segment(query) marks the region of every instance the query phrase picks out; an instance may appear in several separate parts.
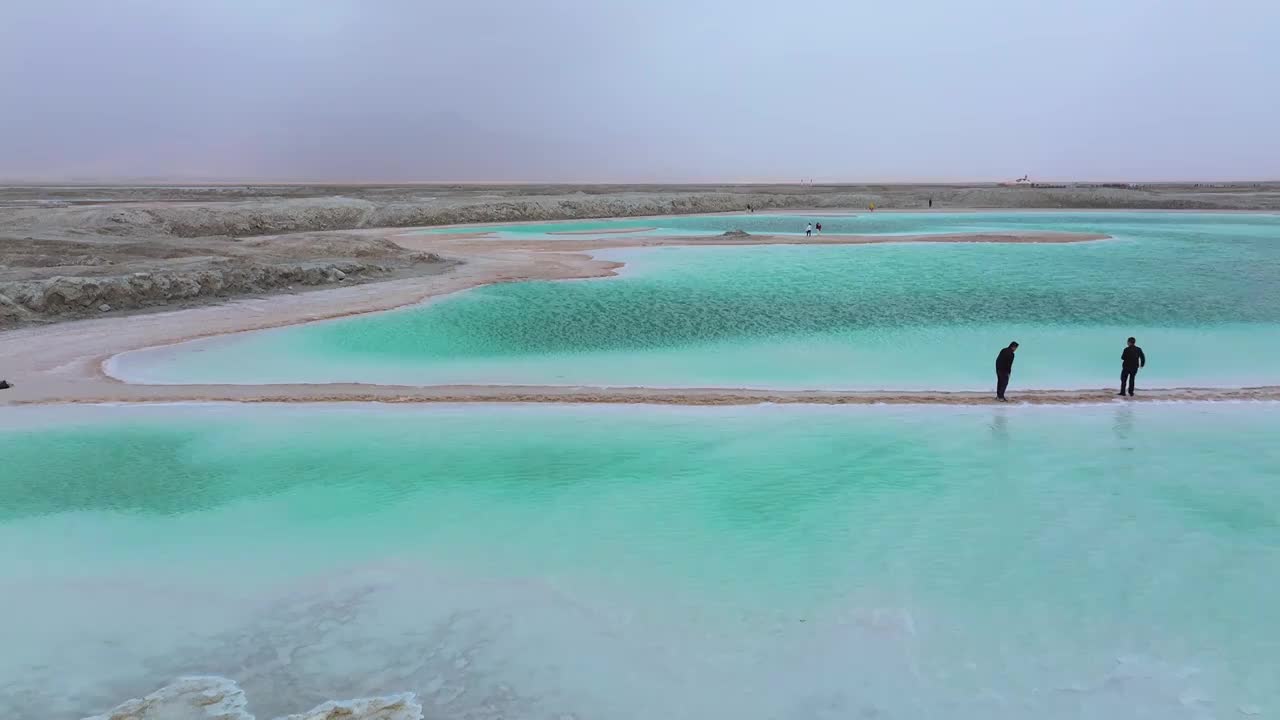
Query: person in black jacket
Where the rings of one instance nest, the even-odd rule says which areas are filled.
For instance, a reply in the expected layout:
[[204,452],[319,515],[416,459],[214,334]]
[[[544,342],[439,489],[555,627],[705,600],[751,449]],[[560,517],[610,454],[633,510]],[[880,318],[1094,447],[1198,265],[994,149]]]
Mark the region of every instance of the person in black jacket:
[[1122,369],[1119,396],[1125,396],[1126,381],[1130,398],[1134,393],[1134,384],[1136,375],[1140,367],[1145,367],[1145,355],[1142,349],[1136,345],[1135,337],[1128,337],[1127,345],[1122,352]]
[[1000,351],[996,359],[997,388],[996,392],[997,400],[1006,401],[1005,393],[1009,380],[1014,360],[1014,354],[1019,346],[1016,341],[1010,343],[1008,346]]

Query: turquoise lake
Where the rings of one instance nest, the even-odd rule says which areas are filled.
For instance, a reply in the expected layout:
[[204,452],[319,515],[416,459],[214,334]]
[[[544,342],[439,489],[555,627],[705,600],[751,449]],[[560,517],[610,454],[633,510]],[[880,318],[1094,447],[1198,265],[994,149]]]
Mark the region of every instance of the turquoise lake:
[[[1063,406],[785,406],[701,407],[569,405],[160,404],[0,408],[0,719],[79,720],[190,674],[219,674],[240,683],[261,720],[301,711],[327,700],[415,691],[433,720],[956,718],[960,720],[1169,720],[1277,716],[1280,705],[1280,402],[1104,403]],[[1280,386],[1280,216],[1098,212],[706,216],[498,227],[497,237],[555,237],[578,228],[659,227],[654,233],[789,232],[820,216],[827,232],[899,234],[1013,230],[1106,232],[1112,239],[1074,244],[885,244],[854,246],[666,247],[597,253],[626,263],[619,278],[492,285],[395,311],[135,351],[112,360],[110,372],[137,383],[265,383],[270,382],[499,383],[910,390],[989,388],[996,349],[1020,341],[1012,388],[1113,388],[1125,337],[1136,334],[1149,359],[1138,388]]]
[[1271,403],[1153,404],[1061,407],[651,408],[586,406],[372,407],[191,406],[8,408],[0,419],[0,717],[73,720],[191,673],[219,673],[242,683],[259,717],[270,718],[329,699],[408,690],[419,692],[431,717],[638,718],[1186,718],[1268,716],[1280,710],[1280,483],[1280,405]]
[[[1114,239],[1076,244],[890,244],[859,246],[675,247],[601,251],[596,255],[627,262],[619,278],[584,281],[515,283],[484,287],[395,312],[221,338],[125,355],[112,364],[112,373],[134,382],[189,383],[371,382],[414,385],[451,383],[886,390],[989,389],[995,352],[1014,339],[1021,343],[1011,388],[1109,388],[1118,381],[1120,351],[1127,336],[1136,335],[1151,361],[1137,380],[1141,387],[1238,387],[1280,383],[1280,216],[1244,213],[1031,213],[880,214],[821,218],[828,232],[927,233],[1005,230],[1060,230],[1107,233]],[[763,214],[614,221],[704,234],[740,227],[752,232],[779,232],[811,217]],[[576,226],[567,224],[504,226],[503,232],[543,233]]]
[[636,218],[455,226],[422,230],[422,234],[491,233],[496,237],[508,239],[605,237],[616,232],[661,235],[671,234],[712,235],[735,229],[761,234],[803,235],[807,223],[822,223],[825,234],[901,234],[971,232],[1018,229],[1069,230],[1100,232],[1121,227],[1138,230],[1175,225],[1188,230],[1220,231],[1225,227],[1237,228],[1280,221],[1278,214],[1135,211],[1051,211],[939,212],[919,213],[901,212],[825,213],[821,210],[810,212],[655,216]]

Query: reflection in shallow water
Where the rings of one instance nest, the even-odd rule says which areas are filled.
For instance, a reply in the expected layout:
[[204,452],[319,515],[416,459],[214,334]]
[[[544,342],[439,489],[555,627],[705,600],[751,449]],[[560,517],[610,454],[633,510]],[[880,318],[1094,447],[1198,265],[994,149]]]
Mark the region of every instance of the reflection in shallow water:
[[1002,409],[998,409],[994,412],[991,423],[992,435],[994,441],[999,444],[1007,446],[1009,439],[1009,422],[1007,413]]
[[1135,414],[1133,408],[1128,405],[1121,405],[1115,409],[1115,414],[1114,431],[1117,439],[1124,442],[1122,449],[1133,450],[1134,448],[1127,443],[1134,430],[1134,424]]

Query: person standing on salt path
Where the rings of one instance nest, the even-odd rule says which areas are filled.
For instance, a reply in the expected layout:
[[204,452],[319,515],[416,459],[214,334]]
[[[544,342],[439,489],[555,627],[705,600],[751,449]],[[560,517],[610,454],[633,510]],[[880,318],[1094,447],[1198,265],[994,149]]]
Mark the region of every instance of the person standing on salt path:
[[1128,396],[1133,398],[1135,379],[1139,369],[1145,366],[1145,355],[1142,349],[1136,345],[1135,337],[1128,337],[1127,345],[1122,352],[1122,368],[1119,397],[1125,395],[1127,381]]
[[813,226],[811,222],[806,224],[805,235],[807,237],[811,237],[812,235]]
[[819,221],[815,227],[817,233],[821,235],[822,229],[822,225]]
[[997,377],[997,385],[996,394],[998,400],[1002,401],[1006,401],[1005,394],[1009,381],[1014,361],[1014,355],[1019,345],[1015,340],[1005,348],[1000,351],[997,357],[995,365]]

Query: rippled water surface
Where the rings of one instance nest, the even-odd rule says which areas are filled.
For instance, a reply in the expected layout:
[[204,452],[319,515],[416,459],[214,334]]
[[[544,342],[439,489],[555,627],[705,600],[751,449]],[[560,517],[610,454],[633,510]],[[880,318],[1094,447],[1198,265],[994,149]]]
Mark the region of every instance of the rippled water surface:
[[[1125,337],[1137,335],[1151,362],[1138,379],[1142,387],[1242,386],[1280,383],[1280,228],[1280,216],[1176,213],[969,213],[825,217],[824,230],[873,233],[1051,229],[1108,233],[1114,240],[1065,245],[951,244],[665,248],[600,253],[627,262],[622,277],[604,280],[505,284],[486,287],[402,311],[251,334],[125,355],[113,370],[129,380],[149,382],[304,382],[359,381],[409,384],[500,383],[880,389],[978,389],[990,386],[995,352],[1013,339],[1021,342],[1013,388],[1100,388],[1115,383]],[[662,219],[678,229],[779,231],[805,218],[758,215]]]
[[852,717],[1049,718],[1203,718],[1280,712],[1280,483],[1280,405],[1261,403],[1001,408],[913,408],[307,407],[10,408],[0,425],[0,717],[76,718],[149,691],[182,672],[218,673],[241,682],[261,718],[302,709],[326,699],[411,690],[422,694],[431,717],[805,718]]

